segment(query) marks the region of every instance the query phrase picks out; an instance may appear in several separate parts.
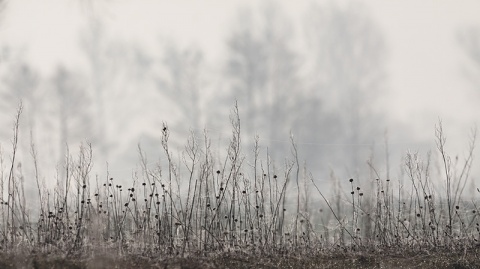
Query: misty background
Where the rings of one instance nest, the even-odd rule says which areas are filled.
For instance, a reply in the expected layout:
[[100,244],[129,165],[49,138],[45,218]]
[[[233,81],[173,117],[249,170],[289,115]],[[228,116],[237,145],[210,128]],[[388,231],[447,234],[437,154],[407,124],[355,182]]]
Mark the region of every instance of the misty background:
[[[25,175],[27,185],[36,186],[27,179],[34,174],[30,150],[31,140],[35,143],[40,161],[40,176],[52,184],[61,174],[67,152],[75,156],[80,143],[93,143],[94,174],[103,177],[110,176],[128,182],[139,165],[138,144],[145,151],[150,168],[165,162],[160,142],[163,123],[168,125],[172,150],[180,163],[182,151],[191,132],[201,139],[206,131],[219,158],[225,156],[231,134],[229,115],[236,101],[239,106],[242,130],[243,151],[248,161],[253,159],[253,143],[258,135],[262,159],[269,153],[280,172],[285,158],[291,158],[291,134],[298,147],[300,160],[320,184],[328,184],[332,178],[368,180],[372,177],[367,161],[371,160],[382,177],[401,178],[405,152],[419,152],[425,159],[430,149],[435,159],[435,126],[441,118],[447,138],[447,149],[452,156],[466,157],[470,135],[479,115],[480,79],[480,3],[476,1],[252,1],[120,1],[49,1],[3,0],[0,21],[0,142],[4,171],[11,155],[12,123],[19,101],[23,101],[24,109],[21,120],[18,173]],[[477,180],[480,170],[473,167],[472,179]]]

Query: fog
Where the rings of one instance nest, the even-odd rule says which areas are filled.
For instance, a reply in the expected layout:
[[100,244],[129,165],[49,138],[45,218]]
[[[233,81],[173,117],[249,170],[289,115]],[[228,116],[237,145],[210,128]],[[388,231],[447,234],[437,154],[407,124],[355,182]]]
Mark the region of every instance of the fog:
[[[473,1],[230,1],[213,0],[203,1],[45,1],[3,0],[0,21],[0,102],[1,118],[0,142],[5,171],[12,154],[11,146],[13,121],[19,102],[23,104],[18,155],[26,180],[34,174],[30,148],[33,141],[40,160],[40,174],[50,183],[61,177],[66,154],[75,155],[81,143],[92,143],[95,175],[129,181],[140,164],[138,145],[146,154],[149,168],[165,161],[161,144],[162,130],[166,124],[170,133],[171,149],[180,161],[188,136],[192,133],[201,140],[206,132],[218,157],[225,156],[231,134],[230,115],[236,101],[239,107],[242,130],[243,152],[247,161],[252,160],[255,137],[258,136],[261,157],[269,153],[280,171],[285,158],[291,158],[292,139],[298,147],[300,158],[317,182],[328,183],[333,177],[369,179],[372,175],[369,159],[382,177],[401,178],[405,152],[417,152],[426,157],[430,149],[436,159],[435,128],[441,119],[447,140],[447,149],[452,156],[466,157],[472,131],[479,115],[480,85],[480,3]],[[480,170],[473,168],[472,180],[478,179]]]

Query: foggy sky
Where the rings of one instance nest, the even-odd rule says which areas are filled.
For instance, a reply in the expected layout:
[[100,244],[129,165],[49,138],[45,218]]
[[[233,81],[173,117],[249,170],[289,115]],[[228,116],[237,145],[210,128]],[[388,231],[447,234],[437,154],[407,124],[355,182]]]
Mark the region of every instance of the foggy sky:
[[[384,35],[388,52],[386,61],[387,65],[383,99],[375,110],[386,112],[394,124],[409,135],[414,134],[420,141],[431,140],[433,145],[434,125],[440,117],[443,121],[453,152],[461,152],[465,148],[469,130],[478,120],[479,113],[478,102],[480,95],[465,77],[464,70],[470,66],[469,60],[459,45],[458,34],[463,28],[480,25],[480,3],[476,1],[379,1],[334,1],[340,5],[362,3]],[[35,1],[17,0],[8,2],[8,8],[1,21],[0,32],[1,43],[22,49],[22,57],[38,69],[43,76],[51,76],[59,64],[74,69],[85,70],[87,63],[79,47],[79,32],[85,28],[89,20],[95,17],[102,18],[111,36],[139,46],[153,55],[158,54],[160,44],[171,42],[182,48],[196,46],[203,50],[207,66],[217,73],[225,66],[219,63],[225,59],[227,53],[225,44],[239,9],[246,8],[256,9],[264,5],[266,1],[224,1],[220,0],[196,1],[71,1],[53,0]],[[305,47],[302,29],[302,16],[313,3],[331,3],[327,1],[303,1],[276,1],[291,19],[295,31],[293,45],[301,52]],[[414,149],[419,146],[411,141],[404,141],[402,133],[394,133],[391,143]],[[137,120],[138,128],[152,133],[149,119]],[[126,139],[134,139],[136,134],[123,134]],[[329,141],[298,141],[305,143],[324,143]],[[214,78],[210,83],[215,87],[221,87]],[[173,111],[171,118],[176,119]],[[145,104],[152,107],[156,104]],[[228,124],[228,118],[223,120]],[[396,126],[386,126],[392,129]]]
[[[183,46],[193,44],[201,47],[205,52],[207,60],[214,62],[225,56],[224,42],[238,7],[260,7],[264,1],[227,1],[211,0],[199,2],[191,1],[143,1],[139,3],[135,1],[91,1],[65,1],[55,0],[33,1],[18,0],[8,2],[8,14],[4,15],[0,32],[3,42],[25,49],[26,57],[39,67],[40,71],[48,74],[60,62],[68,66],[82,66],[84,62],[78,48],[78,32],[84,25],[89,16],[98,16],[103,18],[119,38],[139,43],[147,49],[154,49],[160,38],[171,39]],[[385,107],[389,109],[395,117],[403,122],[414,125],[420,135],[425,132],[429,135],[433,124],[439,116],[452,128],[464,128],[474,123],[479,112],[476,108],[475,92],[470,95],[466,93],[471,86],[463,77],[461,67],[469,62],[459,47],[456,32],[471,25],[480,25],[479,9],[480,5],[477,1],[461,1],[457,2],[431,0],[426,1],[341,1],[342,3],[361,2],[366,4],[374,20],[379,24],[386,38],[389,50],[388,67],[388,84],[389,98],[385,100]],[[293,20],[297,27],[301,24],[299,20],[311,1],[277,1]],[[416,121],[411,123],[411,118],[420,114]],[[297,36],[303,33],[297,32]]]

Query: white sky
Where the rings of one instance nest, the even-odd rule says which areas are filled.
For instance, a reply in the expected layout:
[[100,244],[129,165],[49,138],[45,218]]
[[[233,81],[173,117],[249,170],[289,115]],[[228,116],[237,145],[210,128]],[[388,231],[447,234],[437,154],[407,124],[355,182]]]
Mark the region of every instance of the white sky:
[[477,108],[480,93],[472,96],[466,93],[473,88],[464,77],[461,70],[468,63],[459,45],[457,33],[464,28],[475,25],[480,27],[480,1],[453,1],[431,0],[429,1],[379,1],[371,6],[372,12],[382,26],[390,49],[390,56],[389,81],[391,89],[391,105],[402,120],[414,123],[421,124],[434,121],[439,117],[443,119],[447,127],[458,122],[471,126],[478,117],[480,112]]
[[[383,31],[388,47],[388,68],[387,89],[389,93],[385,98],[384,103],[394,117],[420,134],[425,133],[424,138],[433,138],[433,126],[439,117],[443,119],[446,127],[453,136],[467,137],[466,131],[475,123],[480,113],[476,105],[480,99],[480,93],[468,92],[473,88],[460,72],[468,63],[457,41],[457,31],[472,25],[480,26],[480,1],[414,0],[373,0],[369,1],[358,1],[366,4],[373,18]],[[201,1],[185,0],[127,1],[123,0],[97,1],[92,9],[86,0],[44,0],[40,1],[16,0],[8,3],[7,12],[2,19],[0,27],[0,43],[8,43],[18,48],[26,48],[25,57],[33,62],[47,76],[56,64],[61,63],[71,67],[82,66],[83,60],[78,48],[78,31],[92,14],[104,17],[115,33],[124,39],[136,42],[150,49],[155,49],[161,37],[171,38],[181,45],[195,44],[203,48],[209,61],[218,63],[222,59],[229,29],[234,21],[238,6],[257,6],[265,1],[243,0],[207,0]],[[297,23],[301,23],[302,16],[312,1],[301,0],[293,1],[278,1]]]

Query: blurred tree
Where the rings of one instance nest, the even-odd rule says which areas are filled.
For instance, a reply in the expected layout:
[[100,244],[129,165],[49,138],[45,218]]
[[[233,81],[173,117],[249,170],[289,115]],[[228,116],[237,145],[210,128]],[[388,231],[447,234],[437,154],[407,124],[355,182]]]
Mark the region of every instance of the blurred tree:
[[93,130],[95,138],[92,142],[98,155],[97,160],[113,162],[115,156],[123,151],[123,147],[128,147],[127,143],[136,138],[142,131],[141,123],[148,122],[147,116],[154,114],[149,106],[151,102],[149,98],[147,81],[149,77],[152,62],[141,48],[132,43],[112,38],[106,30],[102,21],[97,18],[92,18],[81,39],[81,46],[85,54],[90,68],[88,78],[89,83],[88,87],[93,99],[94,121],[95,128]]
[[470,62],[470,68],[465,68],[465,74],[467,78],[472,84],[472,85],[480,90],[480,27],[470,27],[460,31],[458,39],[459,39],[459,42]]
[[58,107],[57,114],[59,115],[60,143],[79,142],[85,139],[89,139],[93,128],[92,123],[91,108],[90,110],[91,99],[86,89],[86,85],[82,76],[66,69],[64,66],[59,66],[52,80],[55,94],[58,101]]
[[[26,118],[25,125],[34,130],[35,128],[35,120],[39,117],[39,113],[41,109],[40,105],[41,93],[39,93],[39,89],[40,79],[38,73],[20,57],[16,56],[11,48],[5,47],[2,50],[2,75],[1,73],[3,88],[0,92],[0,110],[5,111],[7,115],[12,115],[15,111],[20,101],[23,101],[24,111],[24,117]],[[5,135],[10,136],[11,129],[6,129],[7,133]]]
[[262,118],[266,120],[265,115],[261,115],[258,111],[264,102],[263,98],[265,94],[265,86],[267,81],[266,70],[266,48],[255,29],[252,11],[248,10],[242,10],[238,16],[238,22],[235,26],[227,43],[229,52],[227,67],[227,75],[230,79],[232,83],[232,99],[238,99],[241,110],[247,111],[242,115],[245,119],[243,126],[244,133],[252,137]]
[[[263,97],[265,101],[264,109],[267,116],[267,121],[268,139],[273,143],[276,141],[288,141],[289,132],[299,136],[303,132],[304,127],[299,120],[302,115],[302,105],[306,103],[309,97],[305,95],[304,87],[299,77],[300,61],[291,41],[295,39],[292,25],[281,9],[277,6],[270,4],[265,7],[263,11],[264,21],[264,27],[261,34],[265,48],[266,62],[266,96]],[[288,143],[283,143],[283,149],[289,147]],[[275,148],[280,147],[277,144]]]
[[7,6],[7,1],[5,0],[0,0],[0,20],[3,19],[3,15],[5,10]]
[[260,134],[260,140],[265,139],[273,146],[271,151],[272,155],[285,148],[286,143],[275,143],[279,141],[288,141],[290,131],[296,132],[298,127],[298,110],[306,97],[298,75],[299,61],[291,43],[293,39],[293,29],[288,19],[278,5],[269,4],[262,9],[259,15],[260,20],[255,18],[256,14],[249,10],[242,10],[238,16],[238,20],[227,43],[229,52],[227,66],[227,74],[230,79],[232,86],[231,94],[234,99],[238,99],[244,120],[244,137],[247,143],[251,143],[255,133]]
[[58,105],[54,113],[58,121],[59,141],[59,156],[60,162],[64,165],[65,155],[67,151],[67,146],[77,144],[85,140],[91,140],[90,136],[95,126],[92,126],[91,103],[91,99],[86,89],[86,85],[81,82],[85,80],[80,75],[72,72],[61,66],[57,70],[52,80],[53,92]]
[[179,49],[178,46],[170,45],[165,50],[163,60],[163,66],[166,71],[164,77],[160,79],[160,87],[161,93],[167,97],[178,109],[181,115],[177,122],[195,129],[196,133],[202,126],[203,121],[201,109],[202,101],[202,91],[204,87],[203,75],[204,65],[203,54],[199,49],[195,48]]
[[81,37],[81,46],[86,55],[90,69],[89,82],[90,80],[90,88],[93,98],[93,108],[95,116],[94,129],[95,139],[92,141],[98,153],[105,159],[109,159],[110,151],[114,145],[113,139],[107,139],[112,120],[108,116],[108,112],[110,112],[109,101],[113,99],[112,86],[121,65],[115,62],[117,53],[111,48],[112,44],[101,20],[96,18],[92,18],[86,30]]
[[[374,144],[375,136],[383,132],[381,115],[374,113],[373,109],[383,89],[383,81],[385,74],[385,44],[379,29],[369,17],[362,5],[352,5],[341,7],[335,5],[323,6],[314,6],[309,9],[306,18],[306,29],[309,52],[312,61],[309,81],[312,82],[309,95],[313,98],[323,100],[324,106],[312,111],[313,114],[321,114],[329,115],[322,129],[330,132],[328,142],[333,143],[350,144],[339,156],[343,162],[347,161],[352,169],[358,169],[360,155],[366,158],[360,151],[363,144]],[[363,149],[370,151],[369,147],[363,147]]]

